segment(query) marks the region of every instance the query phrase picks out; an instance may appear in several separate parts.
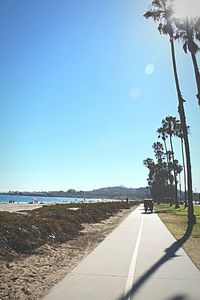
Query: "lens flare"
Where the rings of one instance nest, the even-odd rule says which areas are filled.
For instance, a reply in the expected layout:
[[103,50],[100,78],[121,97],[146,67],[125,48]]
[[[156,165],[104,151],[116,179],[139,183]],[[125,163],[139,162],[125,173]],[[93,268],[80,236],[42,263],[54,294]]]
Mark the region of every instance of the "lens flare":
[[200,0],[173,0],[174,13],[175,17],[180,18],[192,18],[200,16]]

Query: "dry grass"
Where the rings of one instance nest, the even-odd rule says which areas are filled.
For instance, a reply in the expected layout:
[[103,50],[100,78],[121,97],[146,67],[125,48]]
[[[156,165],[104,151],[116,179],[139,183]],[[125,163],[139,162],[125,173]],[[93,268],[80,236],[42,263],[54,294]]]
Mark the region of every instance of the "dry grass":
[[[187,209],[185,209],[183,205],[178,209],[173,208],[166,204],[156,205],[155,209],[161,219],[172,234],[177,240],[183,237],[187,227]],[[187,240],[183,246],[183,247],[185,251],[200,271],[200,258],[199,254],[200,248],[200,206],[196,206],[195,209],[195,213],[197,221],[197,224],[194,225],[192,233],[188,240]]]
[[84,223],[93,224],[98,223],[103,220],[105,220],[114,215],[123,209],[128,209],[132,206],[137,205],[137,202],[130,202],[130,206],[127,206],[125,202],[106,202],[104,203],[91,203],[69,204],[61,204],[46,206],[31,211],[27,211],[23,214],[19,213],[0,212],[0,260],[7,261],[11,261],[17,257],[18,255],[25,254],[29,255],[35,253],[33,252],[43,245],[48,244],[66,243],[65,242],[75,238],[80,235]]
[[[10,261],[0,261],[0,299],[5,300],[39,300],[43,298],[53,286],[61,280],[84,258],[116,227],[134,210],[135,206],[129,209],[121,209],[112,216],[97,223],[82,224],[83,228],[84,228],[80,234],[71,240],[64,243],[47,243],[38,248],[31,254],[18,254],[17,258]],[[58,207],[59,211],[62,207]]]

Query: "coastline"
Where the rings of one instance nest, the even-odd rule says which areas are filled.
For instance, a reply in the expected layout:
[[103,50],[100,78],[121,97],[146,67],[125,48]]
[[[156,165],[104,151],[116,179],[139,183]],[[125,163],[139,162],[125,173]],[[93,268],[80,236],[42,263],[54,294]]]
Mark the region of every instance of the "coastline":
[[[26,210],[33,210],[44,206],[60,204],[70,204],[70,202],[51,202],[37,203],[19,202],[10,203],[6,202],[0,202],[0,212],[3,211],[14,212],[18,212]],[[113,199],[104,199],[103,201],[99,199],[96,199],[96,201],[91,201],[88,199],[83,203],[89,203],[106,202],[121,202],[121,200]],[[77,201],[71,202],[74,203],[79,203],[78,198]],[[82,203],[84,202],[80,201],[80,203]]]
[[39,208],[45,205],[54,205],[57,203],[41,203],[43,204],[37,203],[32,203],[32,204],[20,202],[16,202],[14,203],[0,203],[0,211],[17,212],[19,212],[25,210],[31,210]]

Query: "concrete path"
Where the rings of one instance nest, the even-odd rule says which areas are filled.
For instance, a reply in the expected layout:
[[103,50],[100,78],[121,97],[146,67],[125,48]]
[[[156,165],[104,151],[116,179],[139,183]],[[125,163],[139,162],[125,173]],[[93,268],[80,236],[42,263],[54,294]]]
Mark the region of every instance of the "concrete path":
[[177,244],[175,240],[155,213],[151,214],[144,214],[142,205],[134,211],[85,259],[69,274],[57,285],[51,291],[43,300],[130,300],[134,299],[139,300],[200,300],[200,273],[183,250]]

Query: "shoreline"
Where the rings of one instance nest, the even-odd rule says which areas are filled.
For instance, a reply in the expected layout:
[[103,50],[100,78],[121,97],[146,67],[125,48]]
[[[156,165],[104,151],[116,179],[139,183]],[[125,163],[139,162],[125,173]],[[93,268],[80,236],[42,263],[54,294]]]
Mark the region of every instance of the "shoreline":
[[41,203],[43,204],[38,203],[34,203],[30,204],[25,202],[17,202],[13,203],[0,203],[0,212],[6,211],[9,212],[19,212],[25,210],[33,210],[41,207],[45,205],[54,205],[57,203]]
[[80,201],[80,203],[77,199],[77,201],[69,202],[47,202],[37,203],[19,202],[10,203],[6,202],[0,202],[0,212],[6,211],[9,212],[19,212],[25,210],[32,210],[46,206],[60,204],[64,204],[77,203],[75,204],[82,203],[89,203],[108,202],[120,202],[123,200],[111,199],[104,199],[103,201],[99,199],[96,199],[96,201],[91,201],[88,199],[84,202]]

